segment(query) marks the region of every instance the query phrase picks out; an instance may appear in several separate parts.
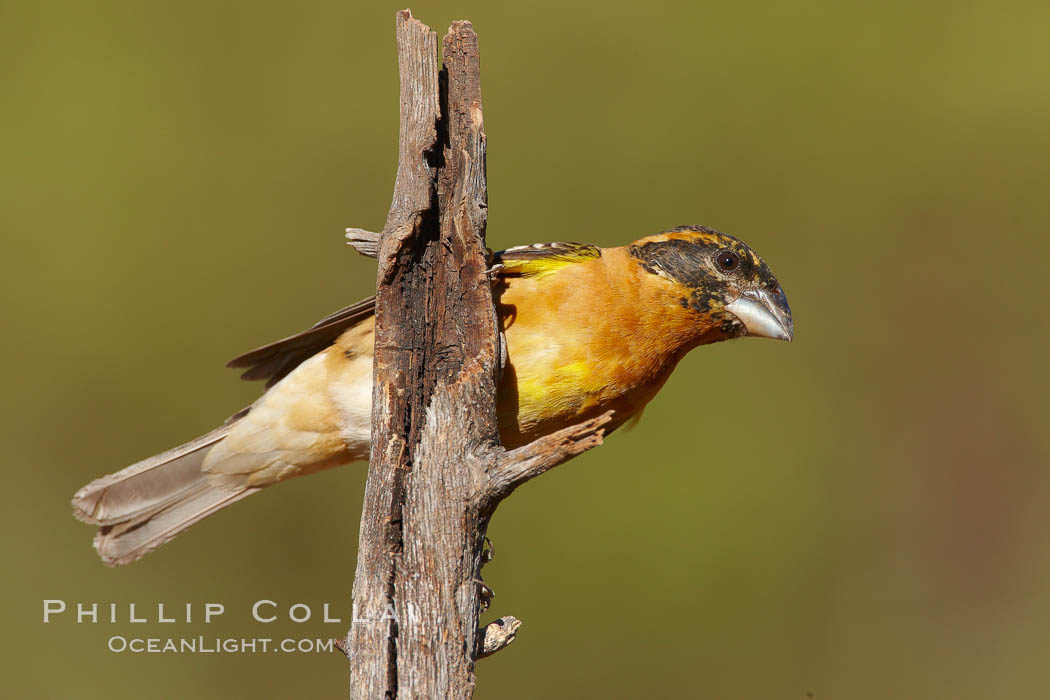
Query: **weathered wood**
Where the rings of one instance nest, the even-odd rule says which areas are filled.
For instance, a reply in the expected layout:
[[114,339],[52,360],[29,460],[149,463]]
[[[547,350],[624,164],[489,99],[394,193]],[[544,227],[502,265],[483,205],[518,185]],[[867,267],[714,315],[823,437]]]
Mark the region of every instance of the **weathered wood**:
[[527,445],[503,453],[489,470],[486,497],[498,501],[506,497],[517,487],[527,481],[602,443],[604,427],[612,420],[613,412],[609,411],[599,416],[542,437]]
[[515,640],[517,631],[522,623],[514,616],[506,616],[489,623],[481,632],[480,648],[475,657],[479,659],[491,655],[504,648]]
[[399,394],[400,390],[419,392],[418,367],[413,361],[412,335],[418,336],[425,327],[425,319],[395,311],[417,307],[406,306],[423,291],[413,290],[410,282],[392,280],[400,260],[413,258],[417,235],[426,224],[432,233],[436,172],[427,160],[438,144],[437,122],[440,116],[437,33],[413,18],[408,9],[397,14],[396,28],[400,84],[399,160],[393,196],[382,239],[378,273],[370,467],[366,483],[353,592],[354,621],[349,632],[347,647],[351,662],[351,698],[378,698],[397,694],[397,625],[393,618],[395,558],[401,550],[404,472],[410,465],[407,427],[413,420],[413,407],[421,404],[415,397]]
[[395,599],[398,616],[398,685],[410,697],[470,697],[474,684],[473,668],[480,600],[478,581],[486,517],[469,511],[473,495],[498,444],[495,406],[498,329],[488,277],[484,243],[487,203],[485,176],[485,140],[481,118],[480,72],[476,37],[468,22],[454,22],[444,41],[444,89],[442,130],[447,138],[438,180],[439,238],[420,262],[406,265],[405,273],[430,280],[414,303],[425,310],[426,325],[416,340],[422,356],[421,386],[424,392],[425,421],[420,427],[405,492],[403,552],[395,579]]
[[521,622],[508,616],[479,629],[479,615],[490,593],[481,581],[488,522],[499,502],[519,484],[601,442],[608,414],[507,453],[499,445],[496,412],[500,336],[487,266],[485,239],[487,212],[485,153],[477,38],[469,22],[454,22],[444,40],[444,68],[438,73],[436,35],[405,11],[398,14],[397,30],[402,99],[398,175],[390,211],[381,237],[359,229],[348,229],[348,239],[364,254],[377,253],[378,261],[371,457],[363,510],[353,596],[355,617],[344,648],[351,661],[351,697],[470,697],[474,689],[474,662],[512,643]]
[[382,237],[382,233],[373,232],[358,228],[346,228],[346,236],[348,244],[355,248],[359,253],[365,256],[374,258],[378,256],[379,248],[379,243]]

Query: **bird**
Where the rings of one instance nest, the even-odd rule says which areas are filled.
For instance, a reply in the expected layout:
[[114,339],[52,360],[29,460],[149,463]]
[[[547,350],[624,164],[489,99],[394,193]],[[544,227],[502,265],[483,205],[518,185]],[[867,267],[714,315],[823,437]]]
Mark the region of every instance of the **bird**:
[[[740,239],[704,226],[679,226],[616,248],[564,242],[516,246],[493,254],[493,293],[506,355],[497,391],[497,418],[501,444],[510,450],[560,429],[612,411],[606,434],[639,417],[687,352],[699,346],[747,336],[791,341],[795,328],[786,295],[767,264]],[[75,517],[98,527],[93,544],[105,565],[116,566],[136,561],[207,516],[275,483],[369,458],[375,297],[332,313],[304,331],[238,356],[228,366],[244,369],[242,379],[267,381],[265,394],[208,434],[88,483],[72,498]]]

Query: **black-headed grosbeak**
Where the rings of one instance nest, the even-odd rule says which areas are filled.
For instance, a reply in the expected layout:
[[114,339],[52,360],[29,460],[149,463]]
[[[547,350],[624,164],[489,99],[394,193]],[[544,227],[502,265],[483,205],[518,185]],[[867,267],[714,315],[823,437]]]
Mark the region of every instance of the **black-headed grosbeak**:
[[[681,358],[694,347],[746,335],[791,340],[794,328],[786,296],[768,266],[739,239],[705,227],[680,227],[613,249],[573,243],[553,243],[511,248],[496,254],[498,282],[494,289],[507,357],[498,391],[497,409],[501,441],[509,449],[610,410],[615,411],[607,433],[638,414],[662,386]],[[73,502],[77,518],[101,526],[93,543],[105,563],[115,565],[134,561],[208,515],[273,483],[369,457],[375,300],[369,299],[334,313],[303,332],[238,357],[229,365],[247,368],[244,379],[267,379],[267,393],[215,430],[188,443],[91,482],[75,495]]]

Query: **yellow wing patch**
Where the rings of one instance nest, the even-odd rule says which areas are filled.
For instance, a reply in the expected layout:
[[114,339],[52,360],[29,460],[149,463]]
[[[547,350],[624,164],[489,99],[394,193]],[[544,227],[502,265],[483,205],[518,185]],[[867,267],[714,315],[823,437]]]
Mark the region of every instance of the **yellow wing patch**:
[[584,262],[601,257],[601,249],[593,245],[567,242],[556,242],[514,247],[496,253],[494,262],[504,266],[500,274],[507,277],[526,277],[539,278],[557,271],[567,265]]

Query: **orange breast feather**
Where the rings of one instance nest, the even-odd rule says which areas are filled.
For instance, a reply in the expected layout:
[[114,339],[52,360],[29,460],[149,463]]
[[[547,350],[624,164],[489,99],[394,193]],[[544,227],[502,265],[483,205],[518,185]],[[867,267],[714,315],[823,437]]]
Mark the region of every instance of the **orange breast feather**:
[[499,299],[498,308],[507,340],[509,361],[500,386],[498,409],[502,442],[510,448],[528,442],[539,436],[614,409],[613,428],[621,424],[637,412],[655,395],[685,352],[699,342],[703,329],[698,323],[696,314],[680,306],[681,291],[670,281],[642,270],[623,248],[605,249],[601,257],[563,266],[557,272],[540,277],[508,278]]

